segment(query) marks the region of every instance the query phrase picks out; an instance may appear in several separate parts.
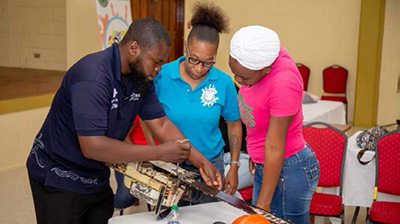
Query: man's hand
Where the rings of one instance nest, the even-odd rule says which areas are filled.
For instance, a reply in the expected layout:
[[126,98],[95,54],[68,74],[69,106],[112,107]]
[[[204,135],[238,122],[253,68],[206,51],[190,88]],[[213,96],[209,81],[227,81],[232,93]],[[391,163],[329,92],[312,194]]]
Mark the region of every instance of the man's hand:
[[212,186],[220,190],[222,189],[222,178],[221,174],[217,168],[210,162],[207,160],[206,162],[199,167],[198,167],[201,176],[207,185]]
[[238,167],[235,165],[231,166],[229,170],[225,179],[224,188],[225,193],[232,195],[236,192],[238,185]]
[[181,163],[186,160],[187,160],[190,154],[191,145],[189,142],[185,142],[177,141],[173,140],[175,141],[169,141],[162,144],[160,146],[163,150],[159,150],[160,155],[160,160],[167,162],[177,163]]

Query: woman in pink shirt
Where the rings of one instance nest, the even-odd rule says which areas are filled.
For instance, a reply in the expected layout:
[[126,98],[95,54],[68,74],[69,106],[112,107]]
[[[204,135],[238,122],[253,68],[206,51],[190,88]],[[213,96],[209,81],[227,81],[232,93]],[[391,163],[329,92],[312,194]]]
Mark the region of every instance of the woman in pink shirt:
[[230,49],[229,65],[235,76],[235,80],[242,85],[237,96],[242,120],[246,126],[247,134],[247,149],[252,161],[250,171],[254,172],[253,202],[256,206],[272,212],[281,217],[296,223],[309,223],[309,208],[312,195],[315,191],[319,177],[319,165],[314,153],[305,143],[302,133],[303,116],[302,111],[302,100],[303,84],[302,79],[295,64],[285,49],[281,47],[278,35],[273,30],[260,26],[248,26],[237,31],[232,38]]

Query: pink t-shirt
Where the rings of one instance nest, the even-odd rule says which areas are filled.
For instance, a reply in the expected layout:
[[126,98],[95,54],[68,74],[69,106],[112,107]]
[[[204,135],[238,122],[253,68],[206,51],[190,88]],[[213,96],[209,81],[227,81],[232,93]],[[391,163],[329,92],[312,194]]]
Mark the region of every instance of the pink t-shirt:
[[302,105],[303,82],[300,74],[295,64],[285,49],[281,48],[278,58],[275,61],[271,72],[252,87],[244,85],[240,88],[238,96],[238,102],[240,110],[241,118],[246,126],[247,132],[247,150],[253,162],[264,164],[264,144],[268,131],[269,119],[271,115],[277,117],[294,116],[288,130],[285,147],[285,158],[286,158],[300,151],[305,145],[305,141],[302,134],[302,124],[303,120]]

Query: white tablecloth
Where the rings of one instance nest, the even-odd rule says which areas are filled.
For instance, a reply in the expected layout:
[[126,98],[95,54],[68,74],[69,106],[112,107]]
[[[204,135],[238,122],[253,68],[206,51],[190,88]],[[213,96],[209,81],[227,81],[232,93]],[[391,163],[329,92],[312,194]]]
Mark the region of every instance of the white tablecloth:
[[[374,159],[366,165],[362,165],[357,158],[357,154],[362,149],[358,147],[356,143],[356,138],[360,132],[356,132],[355,134],[351,136],[348,140],[348,144],[345,162],[344,166],[343,187],[343,196],[344,204],[349,206],[353,206],[370,207],[372,203],[373,194],[373,190],[375,183],[375,177],[376,163],[375,159]],[[376,153],[372,151],[366,151],[362,159],[364,161],[369,161]]]
[[[348,139],[348,144],[345,161],[344,167],[343,182],[343,190],[342,194],[344,203],[347,206],[351,206],[370,207],[372,203],[373,199],[373,191],[375,184],[376,164],[376,160],[374,159],[366,165],[360,164],[357,158],[357,154],[362,149],[358,147],[356,143],[356,138],[361,131],[357,132]],[[400,203],[400,196],[396,196],[380,193],[378,193],[378,200],[396,201]],[[363,157],[362,156],[362,161],[369,161],[376,153],[371,151],[366,151]],[[331,193],[335,190],[331,189],[324,189],[324,192]]]
[[[231,223],[237,218],[242,215],[248,214],[244,212],[223,202],[216,202],[214,203],[210,203],[198,205],[183,207],[179,208],[179,212],[181,215],[181,223],[186,224],[190,224],[207,223],[211,224],[217,221],[221,221],[227,223]],[[167,223],[167,220],[165,219],[159,221],[155,220],[154,212],[144,212],[130,215],[120,216],[111,218],[108,222],[110,224],[128,224],[137,223],[156,224]]]
[[303,108],[304,122],[309,122],[320,121],[333,124],[338,124],[345,125],[346,123],[346,113],[344,104],[342,102],[332,101],[319,100],[317,103],[307,104],[302,104]]

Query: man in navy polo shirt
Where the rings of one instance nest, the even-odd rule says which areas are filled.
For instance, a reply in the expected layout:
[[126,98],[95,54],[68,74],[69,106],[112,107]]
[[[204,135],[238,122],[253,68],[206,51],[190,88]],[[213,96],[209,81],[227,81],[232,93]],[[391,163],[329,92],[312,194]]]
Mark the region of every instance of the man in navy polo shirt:
[[[113,213],[113,194],[109,184],[110,171],[105,162],[122,163],[152,160],[162,160],[168,162],[181,162],[187,159],[203,171],[202,175],[216,186],[221,188],[221,176],[215,167],[196,149],[188,143],[178,143],[176,140],[185,138],[179,130],[166,116],[156,96],[152,79],[161,69],[161,65],[167,58],[170,51],[170,41],[167,32],[159,21],[151,18],[143,18],[133,22],[120,44],[115,44],[103,51],[85,56],[68,70],[54,98],[48,115],[34,142],[33,147],[27,161],[27,165],[35,207],[37,223],[97,223],[106,223]],[[137,113],[162,144],[158,146],[142,146],[123,143]]]

